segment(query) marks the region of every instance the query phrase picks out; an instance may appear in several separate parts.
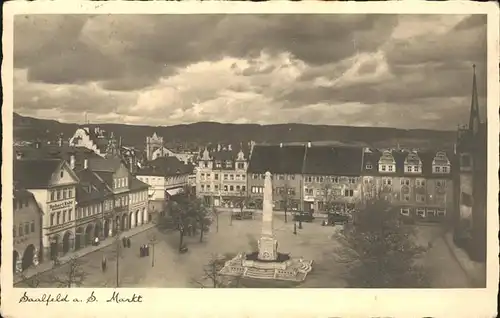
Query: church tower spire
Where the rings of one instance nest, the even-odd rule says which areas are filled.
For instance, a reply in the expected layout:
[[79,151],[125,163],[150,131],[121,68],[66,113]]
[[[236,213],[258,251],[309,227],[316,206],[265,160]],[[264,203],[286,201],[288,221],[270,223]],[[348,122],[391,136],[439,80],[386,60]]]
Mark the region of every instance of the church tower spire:
[[476,66],[477,65],[473,64],[473,77],[472,96],[470,113],[469,124],[469,130],[475,135],[478,131],[480,122],[479,107],[477,88],[476,79]]

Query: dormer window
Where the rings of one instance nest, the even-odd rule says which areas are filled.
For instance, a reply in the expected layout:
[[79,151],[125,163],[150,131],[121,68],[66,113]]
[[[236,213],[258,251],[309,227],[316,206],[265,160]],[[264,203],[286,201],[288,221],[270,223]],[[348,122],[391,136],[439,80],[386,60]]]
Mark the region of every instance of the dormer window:
[[231,168],[232,166],[232,162],[229,160],[228,159],[225,163],[225,167],[227,168]]
[[216,168],[221,168],[222,166],[221,161],[216,161]]
[[432,169],[433,173],[443,173],[448,174],[450,171],[450,162],[444,152],[437,152],[437,153],[433,160],[432,165]]
[[368,170],[371,170],[372,168],[372,164],[366,164],[365,168]]
[[395,172],[396,170],[394,157],[393,157],[391,152],[389,151],[384,151],[378,162],[379,166],[379,171],[384,172]]
[[412,152],[407,155],[407,156],[404,162],[405,170],[405,172],[410,173],[417,173],[421,172],[421,167],[422,163],[417,153],[416,152]]

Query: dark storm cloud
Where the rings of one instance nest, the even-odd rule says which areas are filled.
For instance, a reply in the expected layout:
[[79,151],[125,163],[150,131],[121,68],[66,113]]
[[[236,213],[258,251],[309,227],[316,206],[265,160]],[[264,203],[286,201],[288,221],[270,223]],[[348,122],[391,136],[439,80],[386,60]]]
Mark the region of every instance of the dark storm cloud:
[[96,94],[91,88],[75,87],[56,94],[51,91],[32,90],[24,87],[16,87],[14,90],[14,100],[16,111],[22,112],[26,110],[38,111],[43,110],[57,109],[62,114],[66,112],[79,113],[83,113],[90,110],[94,113],[99,114],[107,114],[121,109],[126,106],[134,103],[133,98],[103,93]]
[[[374,51],[387,40],[397,20],[397,16],[357,15],[222,15],[108,16],[88,17],[87,21],[80,16],[65,16],[55,21],[53,17],[42,15],[28,18],[16,18],[16,67],[27,67],[30,80],[51,83],[71,83],[91,81],[104,81],[104,88],[116,90],[132,90],[154,84],[159,77],[171,74],[177,69],[201,60],[216,60],[225,56],[242,57],[257,57],[262,50],[278,53],[289,52],[295,57],[313,65],[336,62],[349,56],[358,51]],[[30,33],[41,25],[48,25],[53,32],[44,32],[35,46],[25,43],[31,39]],[[83,41],[81,34],[90,30],[88,38],[100,32],[103,40],[93,45]],[[104,45],[113,46],[107,42],[115,42],[120,48],[107,54]],[[245,72],[251,74],[252,69]]]

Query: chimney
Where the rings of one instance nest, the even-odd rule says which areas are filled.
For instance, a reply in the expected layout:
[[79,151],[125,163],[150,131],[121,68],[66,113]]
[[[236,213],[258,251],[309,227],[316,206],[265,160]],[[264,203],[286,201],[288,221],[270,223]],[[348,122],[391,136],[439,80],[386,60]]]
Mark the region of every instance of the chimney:
[[221,146],[219,143],[217,146],[217,152],[220,152],[221,150]]
[[88,160],[86,157],[84,160],[84,169],[88,169]]
[[280,143],[280,148],[283,148],[283,143]]
[[458,144],[454,143],[453,148],[453,152],[456,156],[457,152],[457,145]]
[[130,171],[133,173],[135,172],[134,169],[133,161],[133,157],[131,155],[129,158]]
[[312,144],[310,141],[308,141],[307,146],[309,148],[311,148]]
[[16,159],[18,159],[18,160],[23,158],[23,153],[19,151],[19,152],[16,153]]
[[73,171],[75,168],[75,155],[71,155],[70,158],[70,167]]
[[228,150],[231,151],[232,151],[232,146],[230,143],[228,146]]
[[35,147],[36,149],[40,149],[41,147],[41,142],[40,141],[36,141],[35,143]]
[[59,147],[62,147],[63,145],[63,137],[61,134],[58,139],[58,143]]

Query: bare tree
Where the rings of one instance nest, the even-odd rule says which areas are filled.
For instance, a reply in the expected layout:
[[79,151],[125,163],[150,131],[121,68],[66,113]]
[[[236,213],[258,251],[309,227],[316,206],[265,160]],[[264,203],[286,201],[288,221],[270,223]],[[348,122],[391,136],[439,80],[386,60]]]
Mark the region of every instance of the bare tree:
[[222,255],[218,255],[212,254],[212,255],[209,261],[203,268],[203,275],[198,279],[192,279],[192,283],[196,284],[202,288],[225,288],[238,287],[239,285],[240,277],[230,277],[219,274],[227,261],[235,256],[230,254]]
[[52,274],[50,275],[49,280],[56,283],[60,287],[70,288],[73,287],[78,287],[82,286],[85,280],[88,275],[82,268],[82,261],[77,258],[73,257],[63,266],[68,268],[62,275]]

